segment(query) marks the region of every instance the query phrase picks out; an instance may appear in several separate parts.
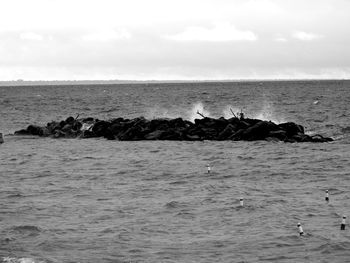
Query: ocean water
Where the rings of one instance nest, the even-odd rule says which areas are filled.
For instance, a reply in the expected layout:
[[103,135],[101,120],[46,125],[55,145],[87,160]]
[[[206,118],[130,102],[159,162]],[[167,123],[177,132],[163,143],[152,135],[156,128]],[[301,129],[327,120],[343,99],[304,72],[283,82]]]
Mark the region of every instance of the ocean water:
[[[63,262],[350,262],[350,225],[340,231],[341,218],[343,214],[350,216],[350,81],[277,81],[265,82],[146,84],[0,87],[0,129],[6,142],[0,145],[0,262],[22,263]],[[304,126],[308,134],[321,134],[336,139],[331,143],[295,143],[214,141],[192,142],[157,141],[108,141],[104,139],[58,139],[11,136],[15,131],[33,124],[45,125],[48,121],[65,119],[69,116],[93,117],[104,119],[119,117],[180,117],[191,120],[197,117],[197,110],[211,117],[231,117],[230,108],[235,112],[242,110],[249,117],[270,120],[278,123],[292,121]],[[302,224],[305,235],[299,236],[297,222]],[[328,188],[330,197],[329,203],[325,202],[325,192]],[[239,198],[244,198],[244,206],[240,207]],[[211,173],[207,173],[207,163],[211,168]]]

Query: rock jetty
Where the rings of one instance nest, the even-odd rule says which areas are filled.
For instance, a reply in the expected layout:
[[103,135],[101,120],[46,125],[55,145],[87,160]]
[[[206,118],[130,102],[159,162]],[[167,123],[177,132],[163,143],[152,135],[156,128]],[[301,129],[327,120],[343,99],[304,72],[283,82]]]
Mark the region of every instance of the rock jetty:
[[298,142],[326,142],[333,141],[333,139],[317,135],[308,135],[304,133],[304,127],[295,123],[291,122],[276,124],[270,121],[265,121],[257,119],[242,118],[235,117],[228,119],[222,117],[217,119],[202,116],[204,117],[193,122],[180,118],[170,119],[156,119],[148,120],[143,117],[131,119],[118,118],[107,120],[100,120],[92,117],[86,118],[77,118],[69,117],[65,120],[59,122],[53,121],[44,126],[30,125],[26,128],[15,132],[15,135],[35,135],[43,137],[64,138],[86,138],[103,137],[110,140],[130,141],[143,140],[164,140],[187,141],[216,140],[250,141],[263,140],[269,141]]

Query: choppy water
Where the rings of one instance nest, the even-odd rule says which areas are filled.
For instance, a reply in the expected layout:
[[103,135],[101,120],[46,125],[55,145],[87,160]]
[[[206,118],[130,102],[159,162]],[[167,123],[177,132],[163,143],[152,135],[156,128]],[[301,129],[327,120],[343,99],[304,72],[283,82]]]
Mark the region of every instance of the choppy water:
[[[349,121],[350,81],[308,82],[283,82],[156,84],[96,86],[26,87],[0,87],[0,131],[5,134],[5,143],[0,146],[0,257],[3,262],[248,262],[350,262],[350,226],[340,232],[341,215],[346,214],[350,218],[350,126]],[[78,113],[103,119],[114,117],[181,117],[193,119],[197,109],[211,116],[230,116],[230,107],[236,111],[243,109],[247,116],[262,118],[278,122],[293,121],[305,126],[308,133],[318,133],[335,138],[336,142],[323,144],[301,143],[297,144],[264,142],[189,142],[155,141],[123,142],[100,139],[56,139],[10,136],[13,132],[32,123],[43,124],[52,120],[59,120]],[[306,236],[299,237],[297,222],[302,224]],[[324,201],[326,188],[330,194],[330,203]],[[239,205],[239,197],[244,197],[244,208]],[[212,172],[208,175],[206,166],[209,162]]]

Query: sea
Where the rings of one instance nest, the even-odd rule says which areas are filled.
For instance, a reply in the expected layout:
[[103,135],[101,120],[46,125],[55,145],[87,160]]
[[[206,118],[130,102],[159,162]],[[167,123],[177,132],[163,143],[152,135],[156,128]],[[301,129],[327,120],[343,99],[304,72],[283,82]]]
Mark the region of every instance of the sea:
[[[42,263],[79,262],[84,263],[131,262],[209,262],[350,262],[350,80],[311,81],[265,81],[154,83],[141,83],[74,85],[43,85],[0,87],[0,131],[4,136],[4,143],[0,145],[0,263]],[[205,116],[232,118],[232,113],[243,112],[246,117],[270,120],[276,123],[293,122],[303,125],[307,134],[318,134],[334,138],[334,143],[293,143],[258,141],[110,141],[103,138],[77,139],[58,139],[29,136],[13,136],[14,132],[31,124],[42,125],[54,120],[59,121],[71,116],[90,117],[102,119],[144,117],[148,119],[181,117],[191,121],[199,117],[197,110]],[[340,230],[343,215],[347,216],[345,230]],[[299,235],[298,222],[302,226],[304,235]],[[326,189],[329,194],[329,202],[325,201]]]

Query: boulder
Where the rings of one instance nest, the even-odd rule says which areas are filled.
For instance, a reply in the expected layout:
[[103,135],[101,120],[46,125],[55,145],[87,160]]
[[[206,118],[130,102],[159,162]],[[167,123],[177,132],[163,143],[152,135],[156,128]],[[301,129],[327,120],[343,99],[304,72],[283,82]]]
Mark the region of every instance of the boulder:
[[234,125],[230,124],[228,124],[218,135],[217,139],[220,140],[226,140],[232,136],[236,131],[236,127]]
[[286,122],[288,123],[283,123],[278,125],[281,129],[286,131],[288,137],[291,137],[298,134],[299,133],[304,134],[304,127],[300,125],[296,124],[292,122]]
[[242,140],[242,137],[243,133],[247,130],[245,129],[240,129],[238,130],[227,139],[237,141]]
[[292,140],[296,142],[311,142],[312,140],[313,139],[309,136],[305,134],[301,133],[298,133],[294,135],[289,138],[285,139],[285,141]]
[[43,136],[44,134],[43,128],[39,126],[33,125],[29,125],[27,128],[28,133],[32,135],[34,135]]
[[199,136],[197,135],[192,135],[186,134],[185,137],[187,140],[192,141],[198,141],[203,139]]
[[265,121],[260,121],[246,129],[242,134],[241,137],[244,140],[251,140],[249,141],[256,140],[262,140],[269,136],[270,131],[273,131],[278,129],[278,126],[275,124],[271,122]]
[[135,122],[134,121],[134,125],[129,128],[124,132],[119,133],[117,136],[119,140],[140,140],[144,139],[145,131],[141,123]]
[[20,129],[22,130],[15,131],[14,134],[17,135],[31,135],[31,133],[26,129]]
[[327,138],[320,135],[311,136],[304,134],[304,127],[292,122],[283,123],[278,125],[270,121],[264,121],[256,119],[242,118],[233,117],[228,120],[222,117],[217,119],[213,118],[205,117],[201,119],[196,119],[194,123],[188,121],[181,118],[169,119],[158,119],[148,120],[142,117],[132,119],[116,118],[107,121],[95,119],[91,117],[82,119],[75,119],[71,116],[59,122],[50,122],[44,127],[34,125],[30,125],[24,130],[15,131],[15,135],[26,135],[49,136],[56,138],[71,138],[78,137],[82,138],[101,137],[111,140],[117,139],[122,140],[186,140],[190,141],[207,140],[249,140],[247,141],[259,140],[293,142],[328,142],[334,140],[331,138]]
[[56,131],[54,130],[61,129],[60,123],[55,121],[53,121],[49,123],[48,122],[46,126],[49,131],[50,134],[52,134]]
[[147,140],[159,140],[161,139],[164,132],[163,130],[157,130],[155,131],[154,131],[145,135],[144,138]]
[[163,119],[155,119],[151,120],[149,124],[149,128],[151,131],[160,130],[165,130],[169,129],[170,125],[169,120],[167,119],[161,118]]
[[96,137],[96,134],[90,130],[83,130],[80,134],[80,136],[78,137],[83,138],[91,138]]
[[104,121],[99,121],[95,123],[92,128],[92,132],[94,132],[95,133],[97,137],[102,137],[110,133],[109,127],[111,126],[110,122]]
[[283,130],[271,130],[270,132],[269,130],[268,137],[273,138],[275,138],[282,141],[286,140],[287,136],[287,132]]
[[212,128],[220,130],[224,129],[227,125],[228,124],[229,124],[227,120],[223,118],[216,119],[207,117],[206,117],[202,119],[195,119],[195,125],[198,126],[208,128]]
[[273,137],[266,137],[265,140],[269,142],[280,142],[281,140],[279,138]]
[[64,121],[68,124],[74,125],[73,124],[75,121],[74,117],[71,116],[69,117]]
[[334,140],[331,138],[326,138],[321,135],[317,134],[312,136],[311,137],[311,142],[330,142]]
[[163,140],[181,140],[183,139],[183,135],[182,132],[175,129],[170,129],[163,132],[165,133],[162,133],[161,138]]
[[64,131],[59,130],[55,130],[54,135],[53,133],[53,138],[61,138],[66,137],[66,133],[62,132]]

